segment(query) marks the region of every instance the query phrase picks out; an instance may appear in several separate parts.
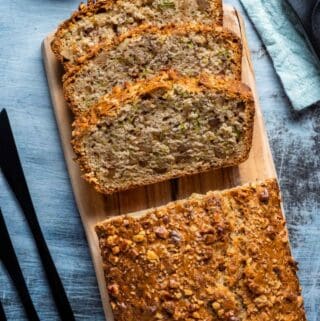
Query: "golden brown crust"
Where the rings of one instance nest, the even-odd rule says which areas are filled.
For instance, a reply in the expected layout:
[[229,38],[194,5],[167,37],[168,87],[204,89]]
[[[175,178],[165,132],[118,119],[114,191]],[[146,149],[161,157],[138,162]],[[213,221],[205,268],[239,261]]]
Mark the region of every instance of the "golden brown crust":
[[[54,36],[54,38],[51,44],[52,51],[53,51],[57,59],[63,64],[64,64],[65,70],[68,70],[75,65],[67,62],[64,57],[62,53],[62,40],[65,34],[75,25],[77,21],[81,20],[83,17],[95,15],[99,11],[104,8],[109,9],[117,5],[117,0],[107,0],[95,1],[91,0],[86,4],[81,3],[78,8],[78,10],[73,13],[70,18],[61,23],[58,28]],[[221,0],[216,0],[215,5],[216,9],[219,14],[218,18],[214,22],[213,20],[213,24],[218,26],[222,26],[223,22],[223,6]]]
[[142,215],[128,215],[109,219],[96,226],[108,290],[115,321],[185,320],[192,321],[202,320],[209,321],[306,321],[299,283],[296,274],[297,267],[291,255],[285,223],[281,209],[278,184],[275,179],[269,179],[261,183],[251,184],[219,192],[210,192],[205,195],[199,195],[152,210]]
[[[51,44],[51,48],[56,57],[61,63],[66,64],[65,60],[61,52],[62,41],[61,40],[66,32],[73,26],[77,21],[86,16],[90,16],[98,12],[103,7],[109,8],[117,1],[113,0],[106,0],[104,1],[99,1],[95,3],[94,1],[90,1],[86,4],[81,3],[78,8],[78,10],[72,13],[71,17],[60,24],[54,36],[54,38]],[[73,66],[67,64],[63,66],[65,66],[67,70]]]
[[74,114],[80,115],[81,111],[73,97],[73,93],[70,86],[75,80],[78,74],[90,61],[90,60],[98,55],[102,52],[107,52],[129,38],[136,37],[147,33],[150,34],[156,34],[167,35],[174,34],[181,35],[188,34],[192,32],[198,32],[202,34],[211,34],[218,40],[223,39],[229,42],[231,48],[235,56],[236,65],[233,77],[237,80],[241,80],[242,62],[242,47],[241,40],[237,35],[225,28],[211,26],[199,24],[188,23],[183,25],[170,25],[160,28],[146,24],[140,26],[117,38],[111,43],[106,42],[93,47],[89,53],[79,59],[79,64],[70,68],[63,77],[63,85],[64,97]]
[[[227,80],[209,76],[204,74],[194,78],[184,77],[178,75],[172,70],[167,72],[163,72],[154,78],[149,80],[140,80],[133,84],[129,84],[126,88],[122,89],[118,87],[114,88],[111,94],[102,97],[99,103],[82,116],[77,117],[73,124],[72,140],[72,144],[74,151],[77,156],[77,161],[83,173],[83,178],[92,184],[97,191],[105,194],[109,194],[167,180],[178,177],[185,176],[207,171],[213,169],[228,167],[240,164],[248,158],[252,143],[254,115],[255,112],[254,101],[251,91],[247,86],[240,82]],[[245,116],[246,120],[244,144],[246,149],[242,155],[235,159],[230,158],[221,162],[214,167],[208,165],[192,169],[185,170],[183,174],[179,173],[169,173],[146,179],[142,178],[140,183],[136,183],[128,182],[127,186],[123,186],[116,188],[110,188],[106,186],[101,186],[98,181],[93,170],[90,166],[85,152],[82,145],[82,138],[90,131],[91,127],[96,125],[100,119],[105,118],[113,119],[120,111],[124,103],[132,101],[137,97],[160,88],[170,88],[176,84],[180,84],[195,92],[206,90],[218,91],[224,93],[227,97],[234,98],[241,97],[246,104]]]

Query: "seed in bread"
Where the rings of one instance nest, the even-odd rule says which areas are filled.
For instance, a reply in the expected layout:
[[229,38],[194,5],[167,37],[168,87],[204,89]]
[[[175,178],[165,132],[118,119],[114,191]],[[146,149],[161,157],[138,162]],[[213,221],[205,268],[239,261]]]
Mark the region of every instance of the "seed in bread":
[[178,27],[170,26],[162,29],[143,26],[137,29],[121,38],[112,45],[104,45],[100,47],[91,55],[85,58],[83,64],[66,74],[64,78],[64,94],[67,101],[76,114],[83,112],[97,102],[99,98],[107,93],[115,86],[141,78],[149,78],[161,70],[173,68],[183,75],[195,76],[202,72],[241,80],[241,41],[236,35],[224,29],[201,25],[185,25]]
[[139,215],[130,215],[111,218],[97,225],[96,230],[99,240],[106,282],[115,321],[156,321],[160,320],[217,321],[306,321],[299,284],[296,274],[297,267],[290,253],[287,231],[281,209],[278,185],[275,179],[269,179],[264,182],[235,188],[220,192],[210,192],[205,195],[195,195],[188,199],[175,202]]
[[70,18],[60,25],[56,33],[52,44],[52,48],[57,57],[61,62],[69,64],[75,64],[77,59],[86,53],[92,47],[104,41],[109,41],[135,27],[143,23],[148,23],[159,26],[165,25],[169,23],[201,22],[205,24],[211,24],[222,25],[222,0],[117,0],[110,0],[93,3],[87,5],[81,4],[78,10]]
[[105,97],[86,114],[75,119],[73,135],[73,146],[85,179],[92,183],[98,191],[107,194],[157,182],[214,169],[236,165],[247,159],[251,147],[254,111],[254,104],[250,88],[237,81],[218,80],[214,77],[204,76],[196,78],[181,77],[169,72],[149,80],[141,81],[130,85],[125,89],[116,88],[113,93]]

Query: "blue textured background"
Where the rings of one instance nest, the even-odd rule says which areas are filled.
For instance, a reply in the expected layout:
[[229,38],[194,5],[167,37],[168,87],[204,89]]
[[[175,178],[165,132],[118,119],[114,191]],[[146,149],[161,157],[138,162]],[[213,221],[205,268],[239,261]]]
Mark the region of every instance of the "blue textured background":
[[[67,17],[78,4],[78,0],[0,0],[0,107],[7,108],[10,118],[40,222],[49,246],[65,286],[78,320],[104,320],[102,309],[94,273],[83,230],[73,197],[62,153],[43,68],[40,47],[42,39],[55,28],[58,22]],[[285,208],[294,255],[300,266],[299,276],[303,287],[303,293],[309,321],[320,321],[320,141],[320,108],[311,108],[300,114],[294,113],[276,76],[269,58],[251,24],[246,17],[247,32],[252,52],[261,102],[285,203]],[[0,174],[0,202],[34,302],[42,320],[58,320],[34,244],[25,221],[2,176]],[[0,265],[0,299],[4,304],[9,320],[25,320],[24,313],[4,268]],[[238,0],[228,1],[241,9]]]

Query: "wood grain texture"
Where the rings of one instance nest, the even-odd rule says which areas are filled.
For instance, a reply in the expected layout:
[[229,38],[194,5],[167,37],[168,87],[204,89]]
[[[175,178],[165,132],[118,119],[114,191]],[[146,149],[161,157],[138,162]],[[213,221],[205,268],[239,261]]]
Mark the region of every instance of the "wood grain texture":
[[139,211],[165,204],[172,200],[184,198],[193,193],[205,193],[210,190],[223,189],[258,180],[276,177],[276,173],[260,108],[256,88],[254,74],[243,21],[238,12],[232,6],[225,6],[224,13],[224,25],[241,37],[243,45],[242,72],[242,81],[251,87],[255,100],[256,110],[252,149],[248,160],[241,165],[173,180],[107,196],[100,195],[86,182],[81,177],[81,173],[78,166],[74,161],[74,156],[70,142],[71,136],[71,125],[73,118],[63,96],[61,78],[61,66],[53,54],[50,47],[52,36],[48,36],[43,42],[43,52],[45,67],[55,114],[60,134],[65,157],[76,201],[84,227],[89,245],[97,277],[98,283],[107,320],[113,320],[105,285],[98,241],[94,229],[97,223],[111,216]]
[[[0,2],[0,69],[1,107],[7,108],[26,175],[42,229],[66,289],[77,319],[81,321],[103,321],[104,316],[94,270],[79,215],[75,204],[54,115],[43,68],[40,47],[43,38],[49,33],[78,6],[80,0],[13,0]],[[308,321],[320,321],[320,312],[320,192],[320,107],[310,108],[301,113],[294,112],[287,98],[267,53],[253,26],[245,14],[238,0],[225,0],[237,8],[243,14],[260,98],[260,102],[284,200],[284,205],[293,253],[299,264],[299,274],[308,317]],[[42,321],[59,321],[32,238],[21,212],[0,172],[0,203],[32,297]],[[22,321],[26,320],[16,292],[0,262],[0,296],[9,320]],[[156,193],[148,193],[151,202]]]

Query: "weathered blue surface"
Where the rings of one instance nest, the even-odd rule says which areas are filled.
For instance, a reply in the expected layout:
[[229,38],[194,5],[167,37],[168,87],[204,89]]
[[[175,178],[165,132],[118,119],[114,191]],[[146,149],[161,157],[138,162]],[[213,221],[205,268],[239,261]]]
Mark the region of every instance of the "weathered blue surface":
[[[83,230],[73,197],[62,153],[43,68],[40,47],[42,39],[64,18],[76,7],[78,0],[0,0],[0,88],[1,98],[0,107],[6,107],[10,117],[26,174],[42,228],[66,288],[78,320],[104,320],[95,277]],[[299,274],[303,289],[309,321],[319,321],[320,299],[320,181],[320,108],[312,108],[301,114],[294,113],[282,89],[268,57],[251,24],[246,19],[248,37],[253,56],[261,102],[284,197],[286,214],[289,226],[294,255],[300,266]],[[58,320],[47,286],[35,247],[24,219],[0,174],[0,204],[4,214],[36,307],[42,320]],[[26,320],[14,290],[2,266],[0,266],[0,296],[10,320]],[[238,0],[228,1],[240,8]]]

